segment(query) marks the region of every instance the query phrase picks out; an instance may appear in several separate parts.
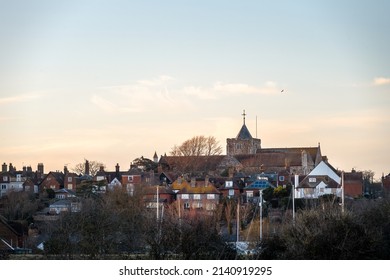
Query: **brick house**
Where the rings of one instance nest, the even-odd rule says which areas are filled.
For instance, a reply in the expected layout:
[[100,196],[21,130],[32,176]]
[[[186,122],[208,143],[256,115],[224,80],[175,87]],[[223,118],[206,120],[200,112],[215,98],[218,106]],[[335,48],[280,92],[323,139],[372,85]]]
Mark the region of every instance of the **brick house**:
[[220,200],[220,196],[221,192],[210,182],[209,177],[197,179],[193,178],[189,181],[184,179],[183,177],[179,177],[172,185],[172,189],[177,192],[176,197],[177,201],[181,208],[186,210],[192,209],[196,209],[215,210]]
[[213,181],[215,187],[220,191],[221,195],[223,198],[227,198],[240,197],[240,196],[243,192],[244,183],[239,179],[235,178],[214,178]]
[[390,172],[387,176],[382,175],[382,186],[384,191],[387,196],[390,194]]
[[66,172],[64,175],[64,183],[63,181],[64,188],[65,188],[69,190],[76,190],[79,176],[78,174],[70,172]]
[[35,179],[31,178],[27,178],[23,183],[23,191],[31,193],[38,193],[38,184]]
[[364,173],[353,170],[350,172],[344,172],[344,191],[345,197],[355,198],[362,197],[363,195],[363,174]]
[[126,172],[121,175],[121,179],[122,185],[130,195],[133,195],[135,191],[135,189],[141,185],[142,183],[143,172],[137,168],[133,168]]
[[62,188],[64,188],[64,174],[61,172],[53,172],[51,171],[46,175],[40,184],[39,187],[40,192],[47,190],[47,189],[58,190]]
[[158,190],[158,203],[165,206],[171,204],[175,199],[175,194],[170,187],[166,186],[161,186],[157,185],[155,186],[147,186],[142,189],[143,195],[143,200],[146,208],[152,208],[156,209],[157,207],[157,188]]
[[15,249],[17,247],[23,247],[23,234],[20,233],[8,223],[4,217],[0,216],[0,252],[3,251],[11,251]]

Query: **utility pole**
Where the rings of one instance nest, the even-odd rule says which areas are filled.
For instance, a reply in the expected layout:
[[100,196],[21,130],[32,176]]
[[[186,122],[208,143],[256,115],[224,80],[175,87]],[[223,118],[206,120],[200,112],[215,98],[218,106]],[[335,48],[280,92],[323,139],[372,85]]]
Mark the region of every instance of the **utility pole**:
[[157,196],[156,201],[157,209],[156,214],[157,222],[159,222],[159,187],[157,184]]
[[260,233],[259,233],[260,235],[260,242],[262,241],[263,235],[262,220],[262,207],[263,199],[262,190],[260,190],[260,200],[259,205],[260,211],[259,215],[260,213],[259,217],[260,215],[260,231],[259,229]]
[[239,227],[240,219],[239,217],[240,213],[240,201],[238,198],[237,209],[237,213],[236,217],[237,215],[236,224],[236,233],[237,237],[236,239],[236,243],[240,242],[239,241],[240,225]]
[[341,192],[342,190],[341,196],[342,200],[341,205],[342,209],[342,213],[344,213],[345,203],[345,191],[344,186],[345,188],[344,174],[344,170],[341,175]]
[[296,174],[294,177],[294,183],[292,193],[292,202],[293,210],[292,208],[293,214],[293,222],[295,225],[295,190],[299,183],[299,175]]

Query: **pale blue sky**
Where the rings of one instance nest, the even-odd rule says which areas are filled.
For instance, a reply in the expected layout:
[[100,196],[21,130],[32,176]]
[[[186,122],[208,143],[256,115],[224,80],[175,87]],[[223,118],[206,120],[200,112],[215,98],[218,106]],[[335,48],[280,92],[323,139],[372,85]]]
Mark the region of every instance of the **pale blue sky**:
[[170,152],[171,147],[195,135],[213,135],[226,147],[226,138],[235,137],[242,123],[241,114],[244,108],[247,113],[247,123],[252,135],[256,134],[256,115],[258,119],[258,135],[264,147],[316,146],[320,141],[323,154],[328,156],[331,164],[340,169],[374,170],[377,177],[390,171],[389,125],[390,85],[390,1],[123,1],[0,1],[0,161],[18,166],[30,165],[35,169],[38,162],[45,162],[46,170],[61,169],[65,163],[71,167],[85,158],[102,161],[112,170],[117,162],[125,171],[133,159],[142,155],[151,158],[155,150],[159,155]]

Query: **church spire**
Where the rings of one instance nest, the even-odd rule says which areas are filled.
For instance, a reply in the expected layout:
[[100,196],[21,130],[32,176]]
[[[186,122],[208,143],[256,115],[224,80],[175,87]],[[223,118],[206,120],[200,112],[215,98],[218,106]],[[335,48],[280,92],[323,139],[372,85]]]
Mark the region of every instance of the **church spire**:
[[246,128],[245,120],[246,114],[244,109],[242,114],[241,114],[243,117],[243,123],[242,127],[239,132],[236,138],[237,139],[245,140],[252,139],[252,137],[247,127]]
[[243,115],[243,123],[245,126],[245,115],[246,117],[245,108],[243,111],[242,117]]

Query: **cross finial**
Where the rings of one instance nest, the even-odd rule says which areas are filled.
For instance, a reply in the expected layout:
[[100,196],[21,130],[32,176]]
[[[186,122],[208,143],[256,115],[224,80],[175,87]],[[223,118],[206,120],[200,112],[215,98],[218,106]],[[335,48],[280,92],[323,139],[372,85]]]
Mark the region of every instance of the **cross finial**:
[[243,115],[242,113],[243,118],[243,122],[245,126],[245,118],[246,114],[244,109],[243,111]]

